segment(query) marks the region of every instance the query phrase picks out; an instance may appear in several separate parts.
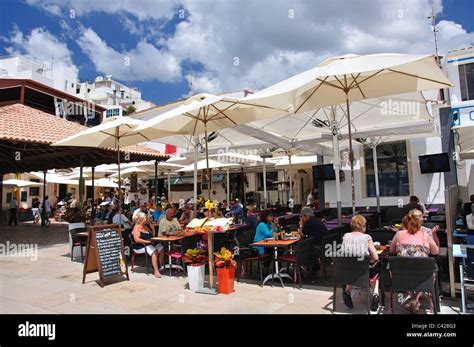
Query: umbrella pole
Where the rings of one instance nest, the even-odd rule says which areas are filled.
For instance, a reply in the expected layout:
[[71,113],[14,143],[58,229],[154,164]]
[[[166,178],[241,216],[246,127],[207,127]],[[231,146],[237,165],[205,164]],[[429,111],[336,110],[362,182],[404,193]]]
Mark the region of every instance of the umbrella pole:
[[119,211],[119,232],[121,232],[122,218],[122,210],[121,212],[122,206],[122,200],[121,195],[122,197],[121,184],[121,179],[120,160],[121,160],[120,155],[120,142],[119,131],[119,127],[117,127],[116,130],[117,155],[118,173],[119,183],[118,181],[119,195],[119,207],[118,205]]
[[267,208],[267,190],[266,173],[266,159],[264,156],[263,161],[263,180],[264,198],[264,210],[268,209]]
[[90,221],[90,225],[94,225],[95,213],[95,172],[95,167],[92,167],[91,169],[92,181],[92,197],[91,210]]
[[197,171],[198,149],[198,140],[197,135],[194,140],[195,140],[194,149],[194,194],[194,214],[196,217],[197,207]]
[[206,169],[208,181],[208,198],[211,202],[211,191],[212,177],[210,176],[211,172],[211,171],[209,168],[209,163],[208,146],[207,127],[207,123],[205,123],[205,144],[206,164]]
[[380,192],[379,187],[378,170],[377,149],[377,145],[372,145],[373,160],[374,170],[375,190],[376,192],[376,202],[378,218],[378,223],[380,227]]
[[346,94],[346,108],[348,123],[349,146],[349,157],[351,173],[351,182],[352,204],[352,213],[355,214],[356,207],[355,204],[356,203],[355,198],[356,200],[355,193],[355,189],[354,168],[354,156],[352,142],[352,131],[351,127],[350,110],[349,99],[348,95],[349,91],[347,89]]
[[338,134],[337,133],[337,128],[336,115],[333,107],[332,109],[332,114],[333,126],[332,130],[333,142],[333,152],[334,150],[333,164],[335,172],[336,184],[336,191],[337,211],[338,225],[341,226],[342,224],[342,204],[341,193],[340,178],[339,174],[340,168],[339,144]]
[[169,170],[168,173],[168,199],[171,203],[172,200],[171,199],[171,174]]
[[231,202],[230,201],[230,173],[229,169],[226,169],[226,176],[227,176],[226,178],[227,182],[226,186],[227,190],[226,194],[227,196],[227,203]]
[[157,183],[158,177],[158,162],[159,161],[155,160],[155,170],[154,175],[155,173],[154,180],[154,193],[155,199],[154,203],[156,207],[158,204],[158,181]]
[[[288,155],[289,161],[289,182],[290,186],[289,193],[289,199],[293,199],[293,206],[294,204],[293,187],[293,180],[292,175],[293,177],[292,166],[291,155],[292,154]],[[291,208],[291,212],[293,212],[293,208]]]
[[42,217],[41,226],[46,226],[46,210],[45,206],[46,194],[46,177],[47,171],[43,171],[43,196],[42,213]]
[[[209,283],[211,291],[214,287],[213,260],[213,232],[209,230],[208,235],[208,249],[209,257],[208,255],[209,263]],[[208,147],[207,128],[207,122],[204,123],[205,129],[205,146],[206,162],[206,166],[208,178],[208,199],[211,200],[211,195],[210,197],[211,189],[211,182],[212,180],[210,176],[209,163]]]

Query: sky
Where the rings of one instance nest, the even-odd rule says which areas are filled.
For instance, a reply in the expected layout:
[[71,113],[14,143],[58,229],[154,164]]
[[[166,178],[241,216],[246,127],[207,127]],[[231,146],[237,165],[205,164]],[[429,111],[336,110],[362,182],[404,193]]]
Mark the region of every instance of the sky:
[[[163,104],[201,92],[219,93],[247,89],[258,90],[317,65],[327,57],[346,54],[395,53],[434,54],[433,34],[430,20],[432,0],[180,0],[0,0],[0,55],[22,54],[49,67],[54,55],[54,65],[77,73],[81,81],[93,81],[98,75],[112,75],[114,79],[141,90],[143,99]],[[443,56],[446,51],[474,45],[474,0],[434,0],[440,52]]]

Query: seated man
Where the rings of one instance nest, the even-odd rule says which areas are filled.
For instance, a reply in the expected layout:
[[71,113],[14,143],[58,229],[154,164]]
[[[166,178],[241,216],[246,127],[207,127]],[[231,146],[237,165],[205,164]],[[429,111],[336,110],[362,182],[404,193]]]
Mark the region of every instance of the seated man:
[[170,207],[166,211],[165,217],[161,219],[160,223],[159,224],[159,236],[168,235],[176,235],[181,233],[181,226],[178,221],[175,217],[175,212],[174,208]]
[[194,213],[190,206],[191,205],[185,205],[184,210],[179,219],[179,221],[185,225],[187,225],[194,217]]
[[323,237],[329,234],[328,230],[325,224],[318,218],[314,216],[314,212],[312,208],[306,205],[301,211],[300,218],[300,222],[299,233],[301,237],[312,237],[312,251],[311,249],[312,264],[317,264],[317,258],[322,255]]
[[164,212],[162,206],[159,202],[159,204],[157,204],[153,212],[152,217],[153,215],[153,221],[158,224],[165,215],[165,210]]
[[230,208],[229,214],[232,214],[236,220],[244,218],[243,209],[241,205],[237,199],[235,199],[234,201],[233,199],[231,210]]

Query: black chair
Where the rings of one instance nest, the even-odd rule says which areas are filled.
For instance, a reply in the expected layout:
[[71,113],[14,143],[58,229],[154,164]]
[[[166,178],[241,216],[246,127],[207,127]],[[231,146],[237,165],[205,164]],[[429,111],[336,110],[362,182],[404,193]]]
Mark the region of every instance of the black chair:
[[466,313],[467,306],[467,301],[466,288],[474,288],[474,246],[468,245],[466,248],[466,253],[467,257],[465,260],[465,268],[462,268],[461,272],[462,271],[460,279],[461,291],[461,309],[462,313]]
[[[292,264],[293,266],[294,288],[296,285],[296,277],[300,278],[299,279],[299,286],[301,290],[302,288],[301,266],[310,264],[311,257],[312,237],[301,240],[297,243],[294,250],[293,254],[288,253],[278,257],[277,260],[282,263]],[[274,279],[272,274],[272,287],[273,285],[273,279]]]
[[322,248],[320,253],[315,255],[315,257],[318,261],[323,273],[324,281],[327,282],[327,270],[326,265],[331,263],[331,258],[326,252],[327,249],[334,251],[336,246],[341,243],[341,237],[339,233],[331,233],[323,237],[322,244]]
[[393,312],[393,292],[404,292],[408,291],[419,292],[425,292],[429,293],[430,301],[430,307],[435,315],[439,312],[439,293],[436,279],[437,275],[437,268],[435,259],[430,257],[395,257],[389,257],[388,263],[391,276],[390,303],[389,311]]
[[73,252],[75,247],[80,247],[81,253],[81,259],[82,263],[84,262],[83,247],[87,247],[87,238],[82,236],[78,236],[77,233],[82,232],[86,232],[86,228],[74,228],[76,229],[72,229],[69,231],[71,238],[72,241],[71,246],[71,261],[73,261]]
[[149,263],[148,258],[149,256],[146,250],[146,248],[144,253],[136,253],[136,250],[134,249],[134,245],[138,245],[140,243],[135,242],[135,240],[133,236],[133,232],[128,235],[128,237],[130,241],[130,247],[131,253],[130,251],[131,259],[131,271],[134,272],[134,268],[135,256],[136,256],[144,254],[145,258],[146,266],[146,273],[148,276],[149,272]]
[[269,255],[265,253],[266,254],[258,254],[257,250],[249,245],[254,242],[256,230],[248,228],[243,228],[238,230],[235,235],[236,247],[234,251],[237,255],[237,266],[238,270],[237,275],[237,280],[239,283],[243,271],[245,267],[250,267],[249,275],[253,274],[252,273],[252,266],[255,261],[258,266],[260,277],[260,281],[263,282],[263,271],[262,264],[263,260],[267,259]]
[[357,257],[333,257],[334,274],[333,291],[333,312],[336,308],[336,290],[337,286],[351,285],[367,289],[367,313],[370,314],[371,295],[370,290],[369,265],[369,258],[365,256],[364,261]]
[[214,233],[213,238],[213,248],[214,252],[216,252],[220,251],[222,247],[226,247],[227,245],[227,237],[225,233],[220,232],[218,233]]

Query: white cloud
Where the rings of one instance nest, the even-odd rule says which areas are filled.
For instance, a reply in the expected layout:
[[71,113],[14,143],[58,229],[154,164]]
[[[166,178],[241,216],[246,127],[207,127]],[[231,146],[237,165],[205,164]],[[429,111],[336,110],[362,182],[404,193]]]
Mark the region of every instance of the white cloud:
[[76,16],[81,16],[96,12],[102,12],[110,14],[115,14],[123,12],[129,13],[140,19],[153,18],[158,19],[162,18],[169,19],[175,15],[175,8],[177,1],[173,0],[160,1],[152,0],[117,0],[113,1],[107,0],[26,0],[28,4],[40,7],[54,15],[67,14],[72,10]]
[[[73,64],[72,53],[69,49],[66,44],[53,35],[48,31],[42,28],[35,28],[27,35],[20,31],[16,26],[10,36],[2,39],[9,45],[5,49],[10,55],[23,55],[37,62],[42,64],[49,69],[51,68],[52,57],[54,60],[53,79],[62,83],[64,76],[77,76],[78,68]],[[58,85],[55,87],[64,88]]]
[[[118,78],[129,79],[129,70],[123,66],[123,59],[127,54],[132,60],[133,76],[138,79],[176,81],[181,73],[192,85],[191,92],[203,91],[218,92],[247,88],[258,89],[314,66],[328,56],[350,53],[361,54],[388,52],[407,53],[434,53],[434,42],[429,17],[431,13],[431,0],[374,0],[369,3],[352,0],[262,0],[258,1],[240,0],[211,1],[207,0],[157,1],[152,0],[124,1],[86,0],[27,0],[34,5],[41,6],[52,13],[57,13],[59,6],[63,12],[71,8],[81,15],[98,11],[122,16],[125,27],[141,39],[135,48],[127,52],[119,52],[111,48],[89,28],[80,39],[80,45],[101,72],[114,74]],[[474,37],[457,23],[443,19],[438,25],[440,54],[445,54],[447,50],[474,44]],[[177,24],[174,32],[148,36],[162,29],[182,6],[186,11],[187,17]],[[203,68],[192,75],[182,67],[190,62]],[[435,0],[436,13],[442,13],[442,0]],[[149,37],[158,37],[155,43]]]
[[134,49],[128,51],[120,52],[108,46],[106,42],[99,37],[95,31],[90,28],[82,29],[82,33],[77,42],[80,47],[89,57],[95,65],[97,71],[106,74],[112,74],[116,78],[123,80],[133,79],[134,80],[159,80],[163,82],[177,82],[181,77],[181,70],[179,62],[175,57],[164,50],[159,50],[153,45],[144,41],[140,41]]

